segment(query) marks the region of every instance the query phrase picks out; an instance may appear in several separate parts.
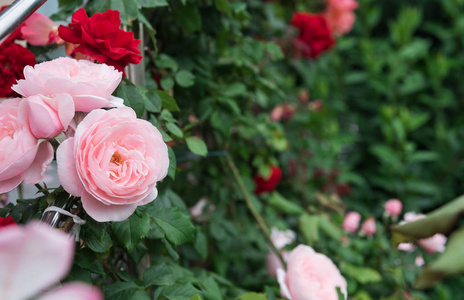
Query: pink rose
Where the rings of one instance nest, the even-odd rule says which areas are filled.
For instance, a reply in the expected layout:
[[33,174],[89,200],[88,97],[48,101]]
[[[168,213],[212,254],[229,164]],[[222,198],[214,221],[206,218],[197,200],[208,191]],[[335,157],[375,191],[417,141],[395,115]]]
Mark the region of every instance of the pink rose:
[[67,94],[59,94],[49,97],[41,95],[31,96],[23,100],[20,105],[20,109],[28,118],[29,126],[32,134],[39,139],[48,139],[52,138],[61,132],[66,130],[74,117],[74,103],[72,97]]
[[37,138],[31,133],[26,116],[20,112],[19,108],[21,99],[9,99],[0,103],[0,193],[9,192],[17,186],[24,180],[27,183],[37,183],[42,179],[48,166],[53,159],[53,149],[50,143],[46,141],[39,142]]
[[95,109],[106,107],[122,106],[122,99],[111,96],[119,84],[122,78],[122,73],[105,64],[98,64],[85,60],[78,61],[71,58],[62,57],[56,59],[38,64],[33,67],[27,66],[24,70],[24,75],[25,79],[19,80],[17,84],[12,87],[13,90],[26,97],[37,95],[45,95],[50,97],[54,95],[66,93],[72,96],[75,107],[75,111],[89,112]]
[[358,3],[354,0],[327,0],[327,7],[325,13],[326,18],[330,28],[335,35],[342,35],[348,33],[352,28],[354,24],[356,17],[354,10],[358,8]]
[[25,21],[23,26],[21,26],[21,30],[22,38],[32,45],[40,46],[50,44],[60,40],[57,33],[58,29],[57,25],[49,18],[39,13],[34,13]]
[[271,230],[271,239],[273,242],[276,248],[279,250],[283,249],[285,246],[290,244],[294,242],[296,238],[296,235],[294,231],[290,230],[280,230],[275,227],[274,226]]
[[343,222],[343,224],[342,226],[344,230],[351,233],[355,233],[357,230],[358,229],[361,218],[360,214],[352,211],[347,213]]
[[288,299],[295,300],[338,300],[337,286],[347,298],[347,285],[346,281],[332,260],[323,254],[315,252],[311,247],[304,245],[298,245],[289,255],[287,263],[287,272],[281,269],[277,270],[278,281],[281,289],[282,296]]
[[363,223],[360,230],[362,231],[360,232],[364,234],[367,236],[371,236],[375,234],[376,232],[376,222],[374,218],[372,217],[370,217]]
[[[208,203],[208,199],[205,197],[203,197],[192,207],[189,210],[191,215],[193,219],[199,222],[204,221],[205,217],[204,219],[205,214],[207,214],[214,211],[215,210],[215,206],[214,204],[210,204]],[[208,210],[204,213],[204,209],[208,204]]]
[[[267,254],[266,259],[266,265],[268,273],[271,277],[276,277],[277,275],[277,270],[280,269],[284,269],[284,267],[278,256],[271,250],[269,254]],[[288,258],[290,254],[288,251],[283,250],[281,253],[282,256],[285,261],[288,261]]]
[[122,107],[109,110],[94,110],[85,117],[78,126],[74,137],[66,140],[60,145],[57,151],[58,177],[64,189],[71,194],[81,198],[84,209],[91,217],[100,222],[125,220],[134,212],[137,206],[146,204],[154,200],[157,195],[156,183],[166,177],[169,165],[168,149],[162,138],[161,133],[149,122],[137,118],[135,113],[131,108]]
[[[15,300],[31,299],[64,278],[71,268],[74,255],[75,242],[66,234],[37,221],[34,221],[25,226],[21,225],[5,227],[0,230],[0,272],[0,288],[2,299]],[[60,288],[44,293],[41,297],[33,299],[44,300],[73,299],[99,300],[104,298],[101,291],[87,284],[76,282],[64,283]]]
[[402,204],[400,200],[396,199],[389,199],[385,204],[384,209],[385,207],[385,212],[387,215],[392,217],[396,217],[400,215],[402,210]]

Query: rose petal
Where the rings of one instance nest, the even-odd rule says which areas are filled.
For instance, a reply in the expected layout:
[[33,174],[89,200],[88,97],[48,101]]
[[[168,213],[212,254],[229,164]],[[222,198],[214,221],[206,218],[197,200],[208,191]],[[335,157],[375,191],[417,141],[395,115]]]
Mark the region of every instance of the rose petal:
[[9,179],[4,180],[0,181],[0,194],[9,192],[15,188],[21,183],[24,178],[24,173],[21,174],[16,176]]
[[103,295],[101,291],[97,288],[85,283],[77,282],[71,282],[65,284],[61,287],[47,293],[41,297],[38,298],[38,300],[64,300],[62,299],[71,300],[104,300]]
[[99,222],[116,221],[114,222],[122,221],[126,219],[133,214],[135,210],[138,205],[137,203],[133,204],[121,205],[106,205],[101,202],[91,195],[85,191],[83,191],[81,198],[84,210],[94,219]]
[[61,184],[66,191],[72,195],[78,197],[82,195],[84,188],[79,177],[76,169],[74,153],[74,138],[68,138],[58,147],[56,155],[57,163],[57,168],[58,178]]
[[38,183],[43,178],[48,167],[52,161],[54,152],[52,145],[48,141],[44,141],[38,146],[38,150],[34,160],[30,166],[26,171],[24,181],[26,183]]

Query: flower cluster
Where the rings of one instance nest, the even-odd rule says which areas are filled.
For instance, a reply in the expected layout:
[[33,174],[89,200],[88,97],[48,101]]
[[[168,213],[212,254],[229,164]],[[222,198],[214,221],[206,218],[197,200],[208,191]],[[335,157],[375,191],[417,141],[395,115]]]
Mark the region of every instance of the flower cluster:
[[156,183],[166,177],[169,164],[167,148],[160,133],[151,123],[137,118],[133,109],[123,106],[123,100],[111,95],[122,80],[122,74],[113,67],[84,60],[77,61],[71,58],[60,58],[24,68],[24,78],[11,88],[25,98],[6,99],[0,105],[0,193],[8,192],[23,181],[27,183],[37,183],[43,179],[46,170],[54,157],[54,151],[49,139],[61,136],[58,140],[62,142],[56,153],[59,180],[64,189],[72,195],[80,197],[85,211],[97,221],[120,221],[129,217],[135,210],[137,206],[145,204],[155,199],[157,195]]

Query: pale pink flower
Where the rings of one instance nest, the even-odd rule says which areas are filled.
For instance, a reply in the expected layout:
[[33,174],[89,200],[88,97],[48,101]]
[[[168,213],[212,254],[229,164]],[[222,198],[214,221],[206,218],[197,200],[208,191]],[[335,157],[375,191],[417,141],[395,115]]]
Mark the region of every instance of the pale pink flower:
[[28,123],[27,116],[21,113],[19,108],[21,99],[9,99],[0,103],[0,193],[5,193],[10,191],[20,184],[23,180],[27,183],[38,183],[43,177],[48,166],[53,159],[53,149],[50,143],[46,141],[39,141],[31,132]]
[[41,94],[50,97],[56,95],[65,93],[70,95],[73,99],[75,107],[75,111],[89,112],[95,109],[110,107],[123,106],[123,100],[110,95],[115,91],[122,78],[122,73],[118,71],[113,67],[105,64],[98,64],[83,60],[78,61],[71,58],[61,57],[56,59],[38,64],[34,66],[26,66],[24,70],[24,79],[19,80],[17,84],[13,85],[12,89],[23,96],[27,97]]
[[[2,299],[15,300],[22,300],[37,296],[65,277],[71,267],[74,255],[75,242],[66,234],[52,228],[45,224],[34,221],[25,226],[8,226],[0,229],[0,284],[0,288]],[[43,295],[38,300],[56,300],[60,299],[75,300],[99,300],[104,298],[100,290],[83,283],[66,283],[62,286]]]
[[292,244],[295,240],[296,239],[296,235],[294,231],[290,230],[279,230],[278,228],[274,227],[271,230],[271,239],[273,242],[276,248],[279,250],[283,249],[286,245]]
[[352,211],[347,213],[344,219],[343,224],[342,226],[344,230],[351,233],[355,233],[358,229],[361,218],[361,216],[359,213]]
[[39,46],[50,44],[56,42],[57,32],[57,25],[49,18],[39,13],[33,13],[24,23],[21,29],[22,38],[32,45]]
[[365,221],[364,222],[361,227],[361,233],[365,234],[367,236],[371,236],[375,234],[376,232],[376,222],[374,218],[372,216]]
[[354,10],[358,8],[358,3],[354,0],[328,0],[326,10],[324,14],[330,27],[334,35],[342,35],[348,33],[352,28],[354,24],[356,17]]
[[407,252],[411,252],[417,249],[416,248],[412,243],[400,243],[397,248],[399,250]]
[[282,105],[278,105],[274,107],[270,114],[271,119],[275,122],[276,122],[280,121],[283,116],[284,110],[284,109]]
[[31,132],[37,139],[48,139],[52,138],[61,132],[66,130],[74,117],[74,103],[72,97],[67,94],[59,94],[49,97],[41,95],[31,96],[23,100],[20,104],[20,110],[27,116]]
[[418,255],[415,260],[415,264],[420,267],[424,265],[425,263],[425,261],[422,255]]
[[304,245],[299,245],[289,254],[287,262],[287,269],[286,273],[283,269],[277,269],[277,278],[281,289],[282,297],[293,300],[338,300],[337,286],[344,295],[346,300],[347,294],[347,285],[346,281],[332,260],[323,254],[315,252],[311,247]]
[[58,148],[57,153],[58,177],[64,189],[71,194],[81,198],[84,209],[91,217],[100,222],[125,220],[134,212],[137,206],[146,204],[154,200],[158,193],[156,184],[166,176],[169,167],[168,148],[164,142],[161,134],[151,123],[137,118],[135,113],[131,108],[122,107],[109,110],[94,110],[83,119],[78,126],[74,137],[66,139]]
[[[266,255],[266,265],[268,273],[271,277],[276,277],[277,275],[277,270],[280,269],[284,269],[284,267],[281,261],[277,255],[271,250],[270,249],[270,253]],[[282,258],[286,261],[287,261],[290,253],[288,251],[284,250],[282,251],[281,252]]]
[[385,212],[387,215],[392,217],[396,217],[400,215],[402,210],[402,204],[400,200],[396,199],[389,199],[385,204],[384,209],[385,207]]
[[189,210],[191,215],[194,220],[199,221],[203,221],[204,219],[205,211],[204,213],[205,206],[209,205],[208,211],[205,213],[209,213],[214,211],[215,210],[215,206],[214,204],[210,204],[208,203],[208,199],[205,197],[203,197],[192,207]]

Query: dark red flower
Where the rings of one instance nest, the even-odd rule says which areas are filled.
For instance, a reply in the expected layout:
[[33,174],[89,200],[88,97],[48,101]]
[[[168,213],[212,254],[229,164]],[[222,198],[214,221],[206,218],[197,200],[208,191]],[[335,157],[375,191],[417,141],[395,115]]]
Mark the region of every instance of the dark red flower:
[[12,85],[16,83],[20,79],[24,79],[23,71],[26,65],[31,65],[31,66],[35,65],[36,61],[35,55],[27,49],[21,46],[14,43],[8,43],[0,45],[0,97],[4,98],[9,97],[15,97],[19,95],[11,89]]
[[72,21],[68,27],[61,25],[59,28],[59,35],[64,41],[79,45],[71,52],[74,57],[77,52],[88,56],[97,61],[111,65],[120,71],[124,73],[124,67],[131,63],[136,64],[140,63],[142,56],[140,55],[139,44],[142,40],[134,39],[134,34],[120,29],[120,23],[121,23],[119,11],[109,10],[103,13],[97,13],[89,18],[83,7],[74,13],[72,17]]
[[1,218],[0,216],[0,231],[1,229],[1,228],[9,226],[16,226],[16,224],[14,220],[11,216],[9,216],[5,218]]
[[260,175],[254,177],[253,179],[255,183],[255,188],[254,193],[257,195],[267,192],[273,191],[279,182],[280,182],[282,174],[282,170],[279,167],[275,166],[271,166],[271,170],[270,174],[268,178],[264,178]]
[[299,12],[293,14],[291,25],[299,29],[299,36],[293,41],[294,51],[294,56],[299,57],[299,56],[315,58],[319,57],[323,53],[335,45],[335,41],[333,38],[325,16],[316,14],[312,14],[305,12]]

